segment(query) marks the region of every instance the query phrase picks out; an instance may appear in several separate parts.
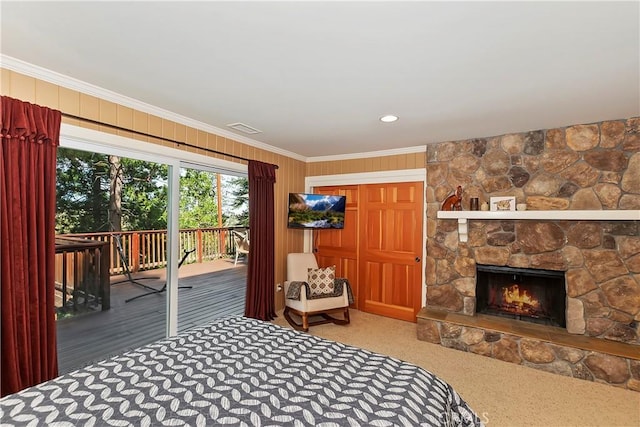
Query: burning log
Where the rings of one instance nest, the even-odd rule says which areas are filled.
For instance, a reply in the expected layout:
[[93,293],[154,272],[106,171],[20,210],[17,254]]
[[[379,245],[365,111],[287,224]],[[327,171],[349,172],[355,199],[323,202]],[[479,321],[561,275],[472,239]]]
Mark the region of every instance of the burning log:
[[540,303],[538,299],[530,293],[527,289],[521,290],[518,284],[516,284],[502,288],[502,294],[504,305],[508,311],[520,314],[525,314],[529,315],[537,313],[540,308]]

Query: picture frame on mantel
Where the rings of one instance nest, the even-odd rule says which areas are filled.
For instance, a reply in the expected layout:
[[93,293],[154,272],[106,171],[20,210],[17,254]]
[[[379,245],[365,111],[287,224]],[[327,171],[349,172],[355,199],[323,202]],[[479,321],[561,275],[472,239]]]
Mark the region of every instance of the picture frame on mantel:
[[516,198],[512,196],[504,196],[502,197],[490,197],[490,211],[516,211]]

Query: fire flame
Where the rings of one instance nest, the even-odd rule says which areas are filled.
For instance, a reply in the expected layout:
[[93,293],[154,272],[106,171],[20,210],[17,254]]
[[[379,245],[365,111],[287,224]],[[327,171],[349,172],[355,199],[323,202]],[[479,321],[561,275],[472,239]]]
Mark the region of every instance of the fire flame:
[[502,289],[503,293],[503,300],[508,303],[515,305],[522,310],[525,305],[533,307],[539,307],[540,303],[538,299],[537,299],[526,290],[521,290],[517,284]]

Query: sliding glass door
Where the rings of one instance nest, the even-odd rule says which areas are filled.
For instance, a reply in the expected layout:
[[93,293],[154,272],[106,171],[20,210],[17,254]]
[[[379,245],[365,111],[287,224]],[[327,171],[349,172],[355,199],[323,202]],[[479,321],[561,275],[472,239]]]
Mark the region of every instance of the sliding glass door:
[[169,239],[168,233],[169,165],[155,161],[132,158],[119,151],[97,152],[60,147],[58,151],[56,235],[56,305],[59,367],[63,373],[165,337],[167,333],[167,275]]
[[[201,239],[198,244],[197,232],[183,235],[179,230],[181,209],[180,187],[181,175],[201,171],[219,175],[221,182],[240,180],[248,174],[246,165],[222,160],[89,129],[62,124],[60,154],[67,156],[60,165],[58,233],[73,236],[59,236],[59,271],[56,279],[60,304],[58,336],[60,371],[65,372],[155,340],[172,335],[209,320],[196,313],[207,313],[214,316],[243,313],[246,279],[235,276],[233,292],[225,293],[217,286],[229,279],[206,277],[212,270],[194,275],[208,293],[223,301],[226,308],[235,303],[231,311],[217,310],[215,303],[208,303],[199,296],[197,286],[178,276],[198,254],[193,250],[202,245],[200,258],[206,259],[205,245],[215,245],[215,254],[241,275],[247,263],[241,258],[235,263],[235,244],[232,239],[231,229],[245,231],[243,223],[229,222],[224,210],[220,222],[217,209],[204,206],[203,213],[213,209],[217,220],[212,227],[200,227]],[[236,197],[223,192],[216,193],[216,203],[224,207]],[[205,228],[219,229],[214,232],[222,235],[218,243],[212,243],[214,237],[204,237]],[[191,200],[200,203],[198,195]]]
[[178,295],[178,333],[200,325],[226,315],[243,315],[246,289],[247,255],[237,240],[246,237],[248,243],[248,188],[245,177],[229,175],[228,171],[197,165],[183,163],[180,172],[179,231],[180,259],[178,273],[179,278]]

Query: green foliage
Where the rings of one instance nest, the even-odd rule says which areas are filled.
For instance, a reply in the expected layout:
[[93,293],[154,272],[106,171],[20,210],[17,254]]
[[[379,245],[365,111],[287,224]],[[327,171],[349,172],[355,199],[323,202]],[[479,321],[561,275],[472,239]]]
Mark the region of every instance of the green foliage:
[[[56,233],[80,233],[106,231],[111,229],[108,218],[109,206],[109,167],[107,155],[63,148],[59,148],[57,162],[57,200]],[[122,230],[165,229],[167,222],[167,182],[168,170],[167,166],[122,157],[123,181],[122,204]]]
[[167,185],[168,169],[166,165],[126,158],[122,158],[124,183],[122,197],[123,229],[132,230],[148,230],[165,229],[167,225],[168,186]]
[[190,169],[182,169],[180,180],[180,209],[179,224],[180,228],[199,228],[214,227],[218,226],[216,194],[216,179],[215,174],[207,172]]
[[93,231],[105,231],[109,230],[108,219],[108,186],[109,166],[104,155],[71,149],[59,148],[57,160],[57,180],[56,184],[57,194],[56,233],[88,232]]
[[225,222],[225,226],[238,226],[249,227],[249,213],[248,209],[249,205],[249,192],[248,179],[245,177],[225,177],[224,183],[225,193],[223,197],[223,205],[228,212],[228,216]]
[[[112,230],[109,221],[109,164],[107,155],[63,148],[59,148],[58,153],[56,233],[84,233]],[[218,224],[216,174],[190,169],[182,169],[180,180],[180,205],[179,228],[201,228],[223,226],[248,226],[248,182],[246,178],[222,176],[223,198],[223,224]],[[167,186],[168,166],[159,164],[126,158],[120,158],[122,182],[121,206],[122,214],[121,230],[142,230],[165,229],[167,225],[168,190]]]

